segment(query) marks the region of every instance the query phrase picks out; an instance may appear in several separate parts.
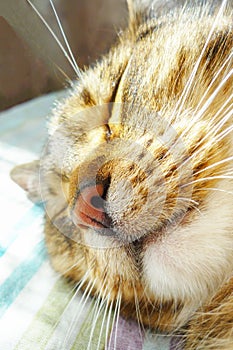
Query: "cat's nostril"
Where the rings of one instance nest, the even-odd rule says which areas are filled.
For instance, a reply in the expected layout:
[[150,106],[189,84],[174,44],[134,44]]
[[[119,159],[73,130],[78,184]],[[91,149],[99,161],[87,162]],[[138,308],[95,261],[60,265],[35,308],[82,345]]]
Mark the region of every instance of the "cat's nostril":
[[93,210],[97,209],[97,211],[104,211],[104,201],[103,197],[104,193],[104,188],[103,184],[98,184],[94,186],[87,186],[81,191],[80,192],[79,197],[82,197],[83,203],[84,201],[86,211]]
[[103,207],[103,198],[99,196],[93,196],[90,200],[91,205],[96,208],[98,209],[102,209]]

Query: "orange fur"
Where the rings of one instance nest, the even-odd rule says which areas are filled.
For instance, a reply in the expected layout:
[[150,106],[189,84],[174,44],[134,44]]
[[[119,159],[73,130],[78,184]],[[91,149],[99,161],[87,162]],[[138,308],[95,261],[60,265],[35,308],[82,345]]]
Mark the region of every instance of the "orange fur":
[[[232,158],[233,146],[231,133],[232,121],[232,20],[232,8],[220,13],[209,6],[203,6],[174,11],[158,18],[146,9],[135,7],[130,0],[130,27],[120,36],[119,41],[94,67],[85,71],[72,89],[69,97],[57,105],[49,122],[49,141],[41,162],[41,195],[47,200],[45,234],[48,249],[54,268],[68,278],[76,282],[85,278],[84,289],[92,282],[91,293],[95,296],[100,295],[109,302],[121,300],[121,313],[127,317],[138,318],[144,325],[168,332],[183,331],[187,349],[232,349],[233,303],[232,288],[233,254],[233,197]],[[113,236],[98,235],[93,229],[76,227],[72,221],[71,212],[82,184],[86,181],[95,182],[97,178],[110,183],[106,198],[106,211],[112,221]],[[139,316],[135,299],[139,306]]]

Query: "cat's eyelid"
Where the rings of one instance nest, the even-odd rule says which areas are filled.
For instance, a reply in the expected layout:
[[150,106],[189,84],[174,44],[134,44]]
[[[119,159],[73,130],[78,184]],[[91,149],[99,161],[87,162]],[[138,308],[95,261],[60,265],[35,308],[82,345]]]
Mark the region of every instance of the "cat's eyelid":
[[109,141],[110,140],[112,135],[112,131],[109,125],[110,124],[107,124],[105,125],[106,129],[106,133],[105,131],[106,135],[106,140]]

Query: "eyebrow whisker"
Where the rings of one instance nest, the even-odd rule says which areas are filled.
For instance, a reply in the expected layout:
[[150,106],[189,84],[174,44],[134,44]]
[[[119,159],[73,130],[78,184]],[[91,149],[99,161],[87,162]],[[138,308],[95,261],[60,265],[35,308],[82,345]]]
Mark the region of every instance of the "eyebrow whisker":
[[57,36],[53,30],[49,25],[45,19],[39,11],[35,6],[30,0],[26,0],[46,27],[55,40],[58,45],[62,51],[64,55],[70,64],[74,71],[75,71],[76,75],[80,77],[80,72],[79,68],[78,71],[73,61],[69,55],[68,54],[64,47],[61,43]]
[[60,30],[65,43],[68,51],[70,55],[70,59],[71,58],[74,65],[76,69],[77,75],[80,76],[81,74],[80,68],[78,67],[77,63],[70,46],[63,28],[59,17],[54,5],[54,4],[52,0],[49,0],[58,24]]

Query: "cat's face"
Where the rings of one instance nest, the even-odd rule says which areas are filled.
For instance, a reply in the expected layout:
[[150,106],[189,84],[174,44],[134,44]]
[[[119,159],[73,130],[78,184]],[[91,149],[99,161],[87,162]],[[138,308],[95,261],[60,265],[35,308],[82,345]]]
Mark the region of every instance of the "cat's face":
[[92,292],[120,305],[123,313],[132,317],[138,317],[138,306],[143,324],[167,330],[184,323],[197,307],[210,299],[225,279],[231,277],[233,256],[232,218],[233,198],[228,192],[233,191],[233,182],[231,178],[231,157],[233,148],[231,140],[232,109],[232,39],[231,16],[217,15],[213,18],[196,10],[164,17],[158,20],[150,19],[140,25],[131,22],[130,29],[123,34],[118,45],[95,67],[86,71],[74,87],[71,96],[57,106],[49,123],[49,139],[41,158],[40,169],[41,192],[46,208],[46,238],[53,265],[60,272],[76,281],[81,280]]

